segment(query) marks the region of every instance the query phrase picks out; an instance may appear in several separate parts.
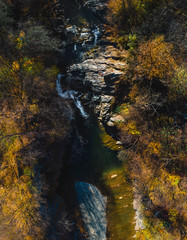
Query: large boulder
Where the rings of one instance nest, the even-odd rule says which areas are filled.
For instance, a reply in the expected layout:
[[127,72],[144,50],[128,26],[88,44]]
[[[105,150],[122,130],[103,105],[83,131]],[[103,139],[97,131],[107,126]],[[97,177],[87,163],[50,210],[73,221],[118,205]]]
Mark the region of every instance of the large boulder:
[[82,182],[77,182],[75,185],[79,206],[81,211],[82,217],[88,237],[89,240],[106,240],[107,221],[106,220],[106,198],[102,196],[102,195],[98,189],[94,186],[88,183]]

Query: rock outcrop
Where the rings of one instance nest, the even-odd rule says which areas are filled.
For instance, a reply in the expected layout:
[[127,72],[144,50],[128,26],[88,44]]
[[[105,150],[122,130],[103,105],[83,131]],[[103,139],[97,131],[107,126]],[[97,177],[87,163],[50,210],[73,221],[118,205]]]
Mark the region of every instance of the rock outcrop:
[[67,77],[66,79],[68,84],[71,88],[79,91],[86,94],[82,99],[92,108],[100,120],[105,122],[109,119],[111,110],[111,104],[114,99],[115,84],[123,73],[123,70],[127,67],[126,63],[121,61],[120,57],[126,53],[120,53],[117,49],[112,46],[105,46],[98,49],[92,50],[90,54],[89,52],[85,55],[85,59],[80,63],[74,64],[70,66],[67,72]]
[[[70,62],[65,66],[68,67],[66,74],[66,82],[71,89],[78,91],[83,94],[82,101],[90,108],[94,111],[100,121],[107,123],[110,117],[111,109],[111,104],[114,100],[115,84],[123,73],[123,70],[127,68],[127,65],[124,60],[127,56],[127,51],[121,51],[112,45],[107,36],[106,30],[103,25],[106,21],[103,17],[107,15],[103,12],[107,9],[107,0],[88,0],[79,6],[82,13],[86,11],[91,16],[84,15],[84,23],[80,24],[79,22],[75,23],[72,19],[65,19],[64,23],[65,29],[65,37],[61,45],[61,55],[62,59],[66,59],[66,63]],[[68,61],[69,57],[72,61]],[[80,14],[80,19],[83,17]]]
[[123,117],[120,115],[114,114],[116,115],[112,115],[112,116],[107,123],[108,126],[110,127],[114,127],[117,123],[122,122],[124,121]]

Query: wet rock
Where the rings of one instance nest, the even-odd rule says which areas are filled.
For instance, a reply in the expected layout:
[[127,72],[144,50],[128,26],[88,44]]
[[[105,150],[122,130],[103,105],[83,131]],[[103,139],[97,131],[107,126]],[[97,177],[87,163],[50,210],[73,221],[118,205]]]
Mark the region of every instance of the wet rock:
[[83,40],[89,40],[90,34],[89,32],[84,32],[80,34],[80,39]]
[[102,196],[102,195],[98,189],[94,186],[90,184],[83,182],[77,182],[75,185],[78,200],[85,227],[85,229],[88,235],[88,239],[91,240],[106,240],[107,221],[106,220],[106,198]]

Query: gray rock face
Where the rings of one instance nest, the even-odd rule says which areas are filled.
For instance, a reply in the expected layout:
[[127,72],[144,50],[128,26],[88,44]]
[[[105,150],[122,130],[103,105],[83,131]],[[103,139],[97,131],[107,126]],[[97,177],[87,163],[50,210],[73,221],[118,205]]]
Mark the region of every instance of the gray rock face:
[[[126,51],[122,51],[112,46],[108,46],[109,40],[107,34],[105,36],[105,30],[102,19],[107,14],[103,14],[107,5],[107,0],[86,0],[84,3],[84,7],[95,14],[100,23],[94,24],[87,22],[83,26],[77,25],[70,25],[70,21],[66,21],[66,24],[67,46],[62,45],[62,47],[71,49],[74,57],[74,64],[67,69],[66,78],[67,83],[71,89],[72,89],[84,94],[83,95],[81,100],[97,115],[98,119],[104,123],[108,123],[111,113],[111,104],[114,99],[115,84],[123,73],[123,70],[127,68],[127,64],[120,59],[128,57]],[[108,126],[114,125],[110,120]]]
[[101,47],[96,53],[88,54],[85,58],[85,60],[80,63],[70,66],[67,72],[67,76],[66,80],[71,87],[72,88],[82,92],[89,92],[91,96],[87,97],[87,101],[90,102],[90,106],[95,112],[101,120],[106,121],[109,117],[110,113],[111,103],[114,98],[115,83],[123,73],[123,69],[126,68],[126,63],[119,60],[120,58],[120,53],[118,53],[118,50],[111,46],[105,48],[104,51]]
[[87,239],[92,240],[106,240],[106,232],[107,228],[106,215],[106,198],[102,196],[102,195],[98,189],[94,186],[90,184],[83,182],[77,182],[75,185],[79,205],[85,226],[85,231],[86,229],[89,238]]
[[91,10],[91,11],[102,19],[106,16],[105,15],[104,13],[107,9],[107,1],[105,0],[88,0],[84,3],[84,7],[85,7]]

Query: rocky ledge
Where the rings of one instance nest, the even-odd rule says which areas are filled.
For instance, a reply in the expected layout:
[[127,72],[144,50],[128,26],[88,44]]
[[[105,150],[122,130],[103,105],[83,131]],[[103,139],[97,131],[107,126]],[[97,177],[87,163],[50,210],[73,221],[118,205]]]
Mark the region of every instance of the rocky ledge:
[[111,104],[114,99],[115,84],[119,79],[123,72],[127,67],[126,61],[121,61],[121,58],[125,56],[127,52],[121,52],[113,46],[102,46],[95,48],[90,51],[84,56],[84,60],[80,63],[74,64],[70,66],[67,72],[67,77],[66,79],[68,84],[71,88],[80,91],[85,95],[81,98],[95,113],[101,121],[106,122],[109,120],[111,111]]

